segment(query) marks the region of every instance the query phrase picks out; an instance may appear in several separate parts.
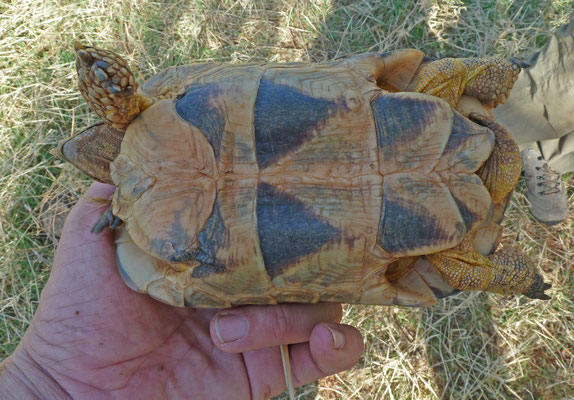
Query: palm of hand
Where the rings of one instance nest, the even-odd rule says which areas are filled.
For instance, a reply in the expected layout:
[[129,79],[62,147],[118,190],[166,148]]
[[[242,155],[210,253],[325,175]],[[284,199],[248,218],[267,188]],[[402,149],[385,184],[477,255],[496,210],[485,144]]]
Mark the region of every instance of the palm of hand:
[[[241,339],[226,344],[219,341],[214,328],[214,316],[223,314],[218,310],[182,309],[162,304],[145,295],[135,293],[124,284],[116,268],[113,233],[108,230],[96,236],[89,231],[103,210],[83,199],[70,213],[54,261],[54,267],[42,295],[38,310],[17,351],[28,358],[73,398],[100,398],[175,399],[182,398],[221,399],[266,398],[281,392],[286,388],[278,345],[293,343],[290,350],[295,384],[300,385],[351,367],[357,362],[363,348],[361,335],[353,327],[335,324],[341,319],[340,306],[335,304],[256,306],[233,309],[232,314],[241,315],[246,322],[247,334]],[[95,184],[87,194],[93,197],[109,197],[113,188]]]
[[[215,399],[222,382],[226,382],[226,390],[232,390],[240,398],[249,397],[249,386],[242,354],[225,353],[216,347],[210,337],[210,321],[216,311],[209,310],[179,309],[162,304],[144,295],[135,293],[124,284],[116,270],[112,234],[108,231],[97,236],[89,233],[91,221],[86,220],[76,226],[66,226],[65,238],[86,238],[82,240],[63,241],[57,252],[55,263],[58,267],[54,270],[41,300],[39,311],[43,318],[35,320],[30,333],[38,336],[36,352],[44,354],[53,369],[53,373],[69,383],[71,391],[80,391],[98,396],[98,391],[113,391],[121,398],[188,398],[191,392],[201,386],[207,387]],[[226,374],[226,370],[233,370],[234,374]]]

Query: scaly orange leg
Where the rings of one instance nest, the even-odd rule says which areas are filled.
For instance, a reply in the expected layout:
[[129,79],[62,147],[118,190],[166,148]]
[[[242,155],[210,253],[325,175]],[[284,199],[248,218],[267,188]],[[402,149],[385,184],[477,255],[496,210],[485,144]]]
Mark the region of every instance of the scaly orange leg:
[[496,57],[491,58],[446,58],[430,62],[421,68],[411,86],[410,90],[439,97],[447,101],[455,109],[462,94],[478,98],[486,107],[493,108],[505,102],[509,95],[513,85],[518,77],[520,70],[519,63]]
[[477,113],[472,113],[468,116],[472,121],[488,128],[494,132],[495,136],[495,145],[490,157],[476,172],[483,182],[491,195],[496,206],[502,203],[506,203],[508,197],[513,191],[517,183],[521,173],[522,163],[519,148],[508,130],[496,122],[484,116]]
[[489,256],[484,256],[474,251],[469,240],[465,240],[456,248],[425,256],[435,267],[441,276],[454,288],[462,290],[480,290],[507,295],[520,293],[528,297],[547,300],[551,298],[543,292],[551,287],[536,271],[535,264],[517,249],[502,249]]
[[80,91],[94,112],[100,116],[107,125],[119,130],[125,130],[130,123],[135,117],[152,104],[151,100],[137,93],[137,84],[125,60],[118,55],[110,51],[83,45],[77,41],[74,45],[76,52],[76,67],[78,75]]
[[494,251],[498,245],[498,239],[493,241],[492,236],[497,231],[501,234],[500,224],[521,173],[521,158],[518,146],[510,134],[503,126],[484,116],[476,113],[470,113],[469,118],[473,121],[492,130],[495,135],[495,145],[489,158],[476,172],[489,192],[493,200],[494,208],[494,213],[490,222],[472,233],[473,237],[474,249],[485,255]]

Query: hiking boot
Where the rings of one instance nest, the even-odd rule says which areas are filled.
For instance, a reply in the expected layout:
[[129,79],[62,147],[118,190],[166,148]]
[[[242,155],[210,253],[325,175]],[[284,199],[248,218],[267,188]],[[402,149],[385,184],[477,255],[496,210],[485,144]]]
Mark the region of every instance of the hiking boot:
[[566,218],[568,206],[565,187],[561,179],[560,174],[549,166],[539,152],[531,148],[521,151],[524,174],[526,182],[527,190],[526,196],[531,205],[531,213],[540,222],[548,225],[552,225],[560,223]]

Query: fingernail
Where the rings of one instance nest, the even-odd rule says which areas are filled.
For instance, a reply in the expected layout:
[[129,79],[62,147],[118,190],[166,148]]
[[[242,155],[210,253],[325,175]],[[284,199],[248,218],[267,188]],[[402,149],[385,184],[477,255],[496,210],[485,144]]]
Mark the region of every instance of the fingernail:
[[335,350],[339,350],[343,348],[345,344],[345,339],[344,335],[333,328],[329,327],[327,327],[331,334],[333,339],[333,349]]
[[216,334],[221,344],[226,344],[240,340],[246,335],[248,326],[247,325],[247,321],[241,315],[233,314],[218,314],[214,325]]

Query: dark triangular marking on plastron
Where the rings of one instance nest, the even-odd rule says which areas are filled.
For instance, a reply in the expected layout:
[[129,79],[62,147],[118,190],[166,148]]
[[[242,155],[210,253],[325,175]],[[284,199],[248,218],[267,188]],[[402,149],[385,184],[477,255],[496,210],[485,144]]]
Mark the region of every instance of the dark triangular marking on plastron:
[[224,241],[226,232],[226,228],[220,211],[219,200],[219,196],[217,196],[213,207],[213,212],[207,221],[203,229],[198,233],[197,238],[198,245],[195,256],[195,260],[201,263],[193,269],[192,278],[199,278],[204,277],[213,273],[222,273],[226,271],[226,266],[216,259],[216,254],[219,248],[225,245]]
[[197,84],[188,88],[182,97],[178,98],[175,105],[177,113],[188,122],[200,129],[212,147],[217,161],[219,156],[221,143],[225,126],[225,119],[221,110],[214,105],[214,99],[219,95],[220,91],[218,84],[212,83],[206,84]]
[[321,220],[308,209],[303,203],[291,196],[282,192],[267,183],[259,183],[257,190],[257,203],[256,210],[260,247],[267,272],[273,278],[282,273],[285,268],[298,261],[301,257],[314,253],[325,244],[331,241],[340,239],[341,233],[338,229]]
[[414,97],[408,97],[401,95],[394,95],[390,94],[381,96],[371,103],[372,110],[375,118],[378,144],[380,150],[391,152],[388,158],[392,158],[394,149],[394,146],[402,144],[413,140],[426,130],[426,126],[442,105],[437,99],[430,96],[426,98],[418,96]]
[[[441,221],[435,216],[424,214],[424,210],[416,206],[416,204],[403,204],[383,197],[381,218],[378,235],[378,242],[381,247],[392,254],[404,254],[417,255],[416,250],[423,247],[430,246],[445,239],[446,234],[441,228]],[[459,230],[466,230],[462,225]]]
[[331,101],[306,95],[297,89],[286,85],[275,83],[271,79],[264,77],[261,81],[255,104],[254,126],[256,153],[258,166],[263,169],[269,166],[278,159],[292,151],[298,147],[313,134],[314,129],[336,111],[338,105]]

